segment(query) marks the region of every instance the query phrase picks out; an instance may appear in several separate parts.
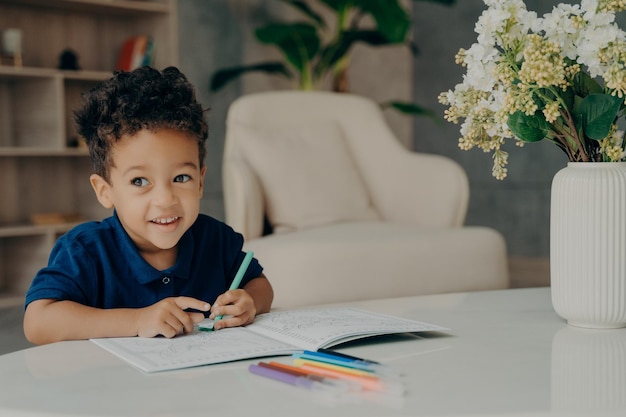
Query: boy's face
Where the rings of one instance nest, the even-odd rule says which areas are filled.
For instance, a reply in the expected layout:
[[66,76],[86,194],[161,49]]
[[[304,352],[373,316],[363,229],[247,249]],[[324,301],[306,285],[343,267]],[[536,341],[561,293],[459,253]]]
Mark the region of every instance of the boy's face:
[[177,244],[182,236],[196,220],[199,212],[199,201],[202,196],[204,175],[207,168],[200,168],[198,145],[194,139],[178,131],[165,129],[154,132],[145,129],[130,137],[122,137],[112,148],[113,165],[110,170],[110,182],[95,174],[90,179],[100,203],[107,208],[115,208],[123,226],[144,257],[148,258],[165,253],[175,254]]

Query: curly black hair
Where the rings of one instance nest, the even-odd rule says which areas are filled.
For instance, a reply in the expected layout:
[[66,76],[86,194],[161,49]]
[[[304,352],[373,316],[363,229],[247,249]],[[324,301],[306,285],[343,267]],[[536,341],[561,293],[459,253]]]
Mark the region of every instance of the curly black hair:
[[204,166],[204,159],[206,155],[206,141],[208,137],[208,125],[204,118],[204,111],[196,99],[194,88],[183,74],[175,67],[165,68],[162,72],[147,66],[128,72],[115,72],[113,77],[101,83],[83,96],[82,106],[74,111],[74,115],[78,133],[86,139],[94,172],[109,181],[109,171],[112,165],[111,148],[122,136],[131,136],[143,129],[155,131],[166,128],[186,133],[197,140],[200,166]]

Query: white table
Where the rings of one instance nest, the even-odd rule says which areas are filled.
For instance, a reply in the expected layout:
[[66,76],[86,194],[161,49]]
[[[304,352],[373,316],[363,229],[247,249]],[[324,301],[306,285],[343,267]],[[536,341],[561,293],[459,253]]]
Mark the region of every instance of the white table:
[[[88,341],[66,342],[32,348],[0,356],[0,416],[9,416],[209,416],[454,416],[469,415],[562,416],[577,415],[600,416],[626,416],[626,329],[593,331],[570,327],[552,311],[549,288],[537,288],[400,298],[356,303],[350,305],[449,327],[450,331],[421,338],[410,335],[388,337],[342,347],[341,351],[383,362],[405,373],[407,393],[404,397],[352,395],[344,401],[332,403],[311,392],[249,374],[246,366],[259,360],[237,362],[154,374],[144,374]],[[276,357],[280,361],[289,362],[289,357]]]

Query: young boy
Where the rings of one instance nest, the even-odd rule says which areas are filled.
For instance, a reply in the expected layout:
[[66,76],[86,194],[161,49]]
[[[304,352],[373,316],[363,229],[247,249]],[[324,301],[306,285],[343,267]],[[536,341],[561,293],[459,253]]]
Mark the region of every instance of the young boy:
[[193,330],[193,325],[208,316],[227,315],[215,323],[215,329],[251,323],[256,314],[268,312],[273,298],[272,288],[256,258],[252,260],[238,290],[227,291],[244,257],[242,236],[223,223],[199,213],[199,202],[202,195],[208,127],[193,88],[182,73],[172,66],[160,72],[150,67],[144,67],[133,71],[118,73],[91,91],[75,114],[79,133],[86,139],[95,173],[89,178],[98,200],[106,208],[114,209],[112,216],[100,222],[89,222],[78,226],[59,238],[50,256],[49,265],[38,272],[26,296],[24,331],[29,342],[40,344],[63,340],[131,336],[152,337],[160,335],[170,338]]

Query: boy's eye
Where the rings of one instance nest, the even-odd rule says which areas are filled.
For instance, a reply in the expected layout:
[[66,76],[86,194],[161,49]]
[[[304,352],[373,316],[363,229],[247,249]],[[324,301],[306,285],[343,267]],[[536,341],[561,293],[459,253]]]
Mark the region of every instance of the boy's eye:
[[150,183],[144,178],[135,178],[131,180],[131,184],[135,186],[142,187],[144,187],[148,185]]
[[188,181],[192,178],[190,176],[185,174],[180,174],[182,175],[178,175],[174,178],[174,182],[181,182],[183,183]]

